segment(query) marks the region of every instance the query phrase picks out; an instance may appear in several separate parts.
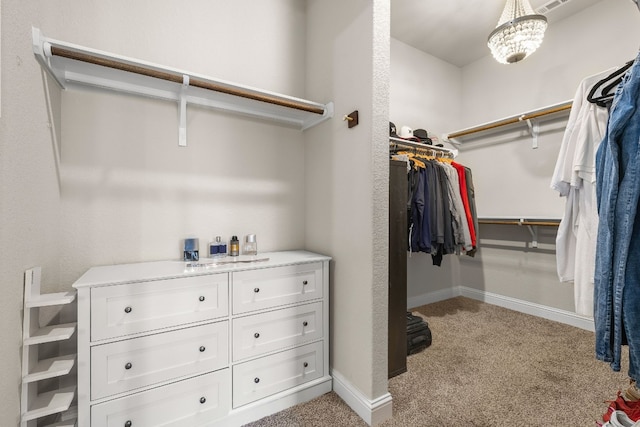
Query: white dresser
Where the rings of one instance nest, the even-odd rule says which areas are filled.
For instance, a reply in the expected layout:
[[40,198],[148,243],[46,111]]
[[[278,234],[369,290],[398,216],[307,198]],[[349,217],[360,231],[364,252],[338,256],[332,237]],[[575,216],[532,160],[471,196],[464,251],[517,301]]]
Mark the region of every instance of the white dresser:
[[179,261],[148,262],[90,268],[74,285],[78,293],[78,424],[83,427],[238,426],[326,393],[332,389],[332,380],[329,374],[329,257],[302,251],[260,253],[266,261],[212,265],[208,258],[191,264]]

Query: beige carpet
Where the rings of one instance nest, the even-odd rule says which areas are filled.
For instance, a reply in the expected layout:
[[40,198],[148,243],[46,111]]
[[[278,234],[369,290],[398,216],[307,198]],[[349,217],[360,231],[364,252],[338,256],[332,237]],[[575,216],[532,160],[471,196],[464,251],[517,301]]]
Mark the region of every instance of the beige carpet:
[[[595,360],[593,346],[593,333],[462,297],[423,306],[413,310],[428,321],[433,334],[433,345],[423,351],[408,357],[408,372],[389,380],[389,390],[393,398],[393,418],[382,424],[383,427],[396,426],[452,427],[465,426],[515,426],[594,427],[607,407],[606,400],[614,398],[617,390],[627,386],[626,372],[628,360],[625,347],[621,373],[612,372],[608,364]],[[254,427],[367,426],[334,392],[248,425]]]

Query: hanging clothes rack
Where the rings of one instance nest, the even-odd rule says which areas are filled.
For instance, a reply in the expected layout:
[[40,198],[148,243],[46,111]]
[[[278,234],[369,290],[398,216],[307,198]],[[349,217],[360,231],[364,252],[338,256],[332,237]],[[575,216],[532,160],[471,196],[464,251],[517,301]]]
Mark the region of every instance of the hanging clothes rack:
[[549,227],[558,227],[560,223],[560,220],[527,219],[523,218],[517,219],[504,219],[486,218],[484,219],[478,219],[478,224],[505,225],[509,225],[526,226],[531,234],[533,249],[538,247],[538,226]]
[[178,145],[187,146],[186,112],[187,104],[198,105],[273,121],[305,130],[333,117],[333,102],[324,104],[209,77],[107,52],[97,50],[45,37],[38,28],[32,28],[33,50],[36,59],[44,69],[62,89],[81,87],[91,87],[177,102],[179,109]]
[[433,153],[437,157],[455,158],[457,154],[457,150],[453,150],[442,147],[434,146],[416,142],[409,141],[401,138],[390,137],[389,140],[390,147],[401,146],[407,148],[411,150],[419,151],[426,155]]
[[443,140],[449,142],[457,144],[462,143],[461,138],[475,134],[479,134],[497,130],[498,128],[516,125],[526,124],[529,128],[531,135],[534,140],[533,148],[537,148],[538,123],[533,120],[539,120],[543,118],[551,119],[560,115],[568,114],[572,106],[572,100],[562,102],[538,109],[505,118],[489,122],[476,126],[447,134],[443,135]]

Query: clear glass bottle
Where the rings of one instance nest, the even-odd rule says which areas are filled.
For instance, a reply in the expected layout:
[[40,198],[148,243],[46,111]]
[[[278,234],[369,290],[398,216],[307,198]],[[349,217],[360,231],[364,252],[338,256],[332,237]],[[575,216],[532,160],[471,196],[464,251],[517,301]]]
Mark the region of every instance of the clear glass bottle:
[[238,256],[240,251],[240,246],[238,238],[234,235],[231,239],[230,241],[229,250],[229,255],[232,256]]
[[243,254],[246,255],[257,255],[257,246],[256,235],[254,234],[250,234],[246,236],[243,250]]

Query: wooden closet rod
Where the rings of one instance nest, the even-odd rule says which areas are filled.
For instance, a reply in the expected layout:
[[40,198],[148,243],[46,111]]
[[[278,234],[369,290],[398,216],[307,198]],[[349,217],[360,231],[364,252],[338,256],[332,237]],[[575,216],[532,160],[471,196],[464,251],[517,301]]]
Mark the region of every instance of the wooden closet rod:
[[[134,73],[150,77],[161,79],[180,84],[183,84],[183,75],[164,72],[149,68],[108,59],[97,56],[79,52],[54,46],[51,46],[51,54],[57,56],[115,69]],[[210,90],[231,95],[268,103],[280,106],[323,115],[324,109],[295,101],[282,99],[277,97],[264,94],[258,94],[243,90],[234,88],[229,88],[222,85],[189,77],[189,86]]]
[[511,124],[517,123],[547,115],[552,114],[571,109],[573,102],[569,101],[562,104],[537,111],[516,116],[483,125],[452,133],[447,135],[445,139],[451,139],[476,133]]

